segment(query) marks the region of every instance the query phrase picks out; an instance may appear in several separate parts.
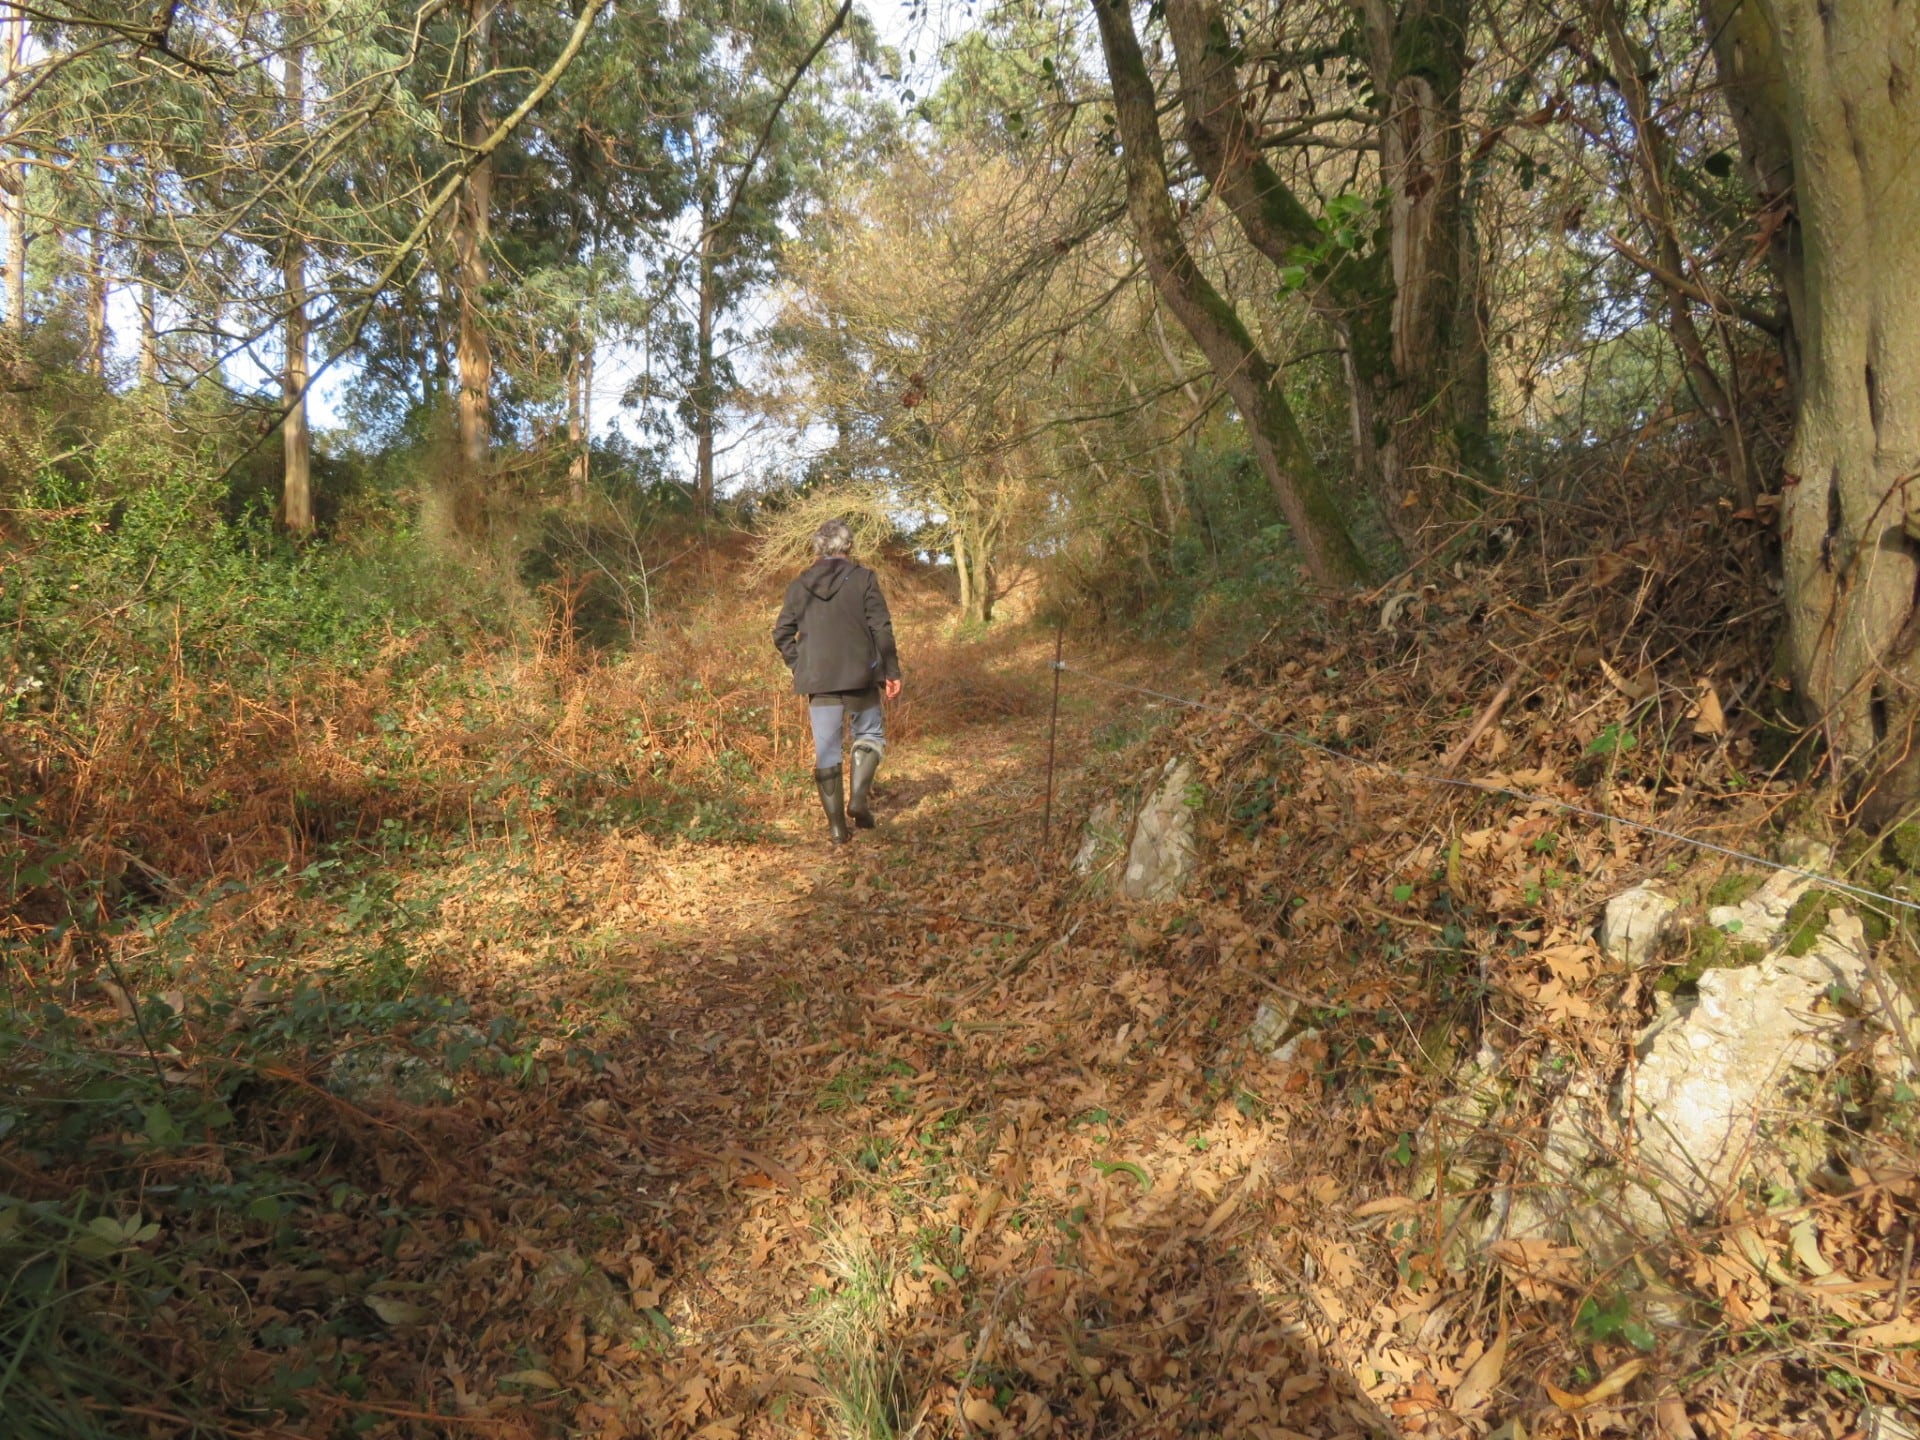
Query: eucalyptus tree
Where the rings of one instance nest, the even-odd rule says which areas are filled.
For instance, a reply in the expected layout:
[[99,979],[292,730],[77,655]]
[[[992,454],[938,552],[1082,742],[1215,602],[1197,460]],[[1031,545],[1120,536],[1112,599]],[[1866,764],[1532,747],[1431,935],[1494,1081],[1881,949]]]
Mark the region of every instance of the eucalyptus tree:
[[[303,398],[310,378],[304,356],[315,321],[339,332],[345,344],[419,239],[411,234],[431,194],[423,172],[408,178],[395,158],[432,120],[406,83],[421,48],[419,15],[372,0],[232,1],[188,10],[169,8],[162,24],[134,27],[105,7],[77,6],[55,18],[36,10],[30,98],[10,118],[55,184],[46,187],[38,219],[55,234],[85,234],[88,306],[96,368],[104,368],[106,291],[115,286],[130,294],[139,320],[137,379],[171,388],[220,383],[271,423],[287,419],[285,519],[297,531],[311,524]],[[280,395],[270,402],[250,379],[271,376]],[[447,146],[440,169],[464,162]]]
[[[544,436],[565,410],[572,490],[584,489],[588,398],[597,348],[644,332],[650,355],[670,358],[664,382],[641,387],[644,396],[669,392],[698,443],[709,494],[715,421],[733,385],[726,317],[766,279],[803,169],[794,116],[811,97],[800,73],[825,28],[819,13],[801,5],[662,7],[647,0],[609,6],[588,49],[510,147],[469,178],[447,234],[386,313],[375,318],[357,400],[392,423],[458,384],[455,418],[459,467],[447,482],[468,492],[493,486],[485,460],[495,439]],[[565,18],[540,7],[504,4],[486,15],[469,7],[428,30],[430,63],[466,74],[462,105],[484,112],[493,102],[480,98],[550,52],[564,35]],[[456,529],[478,524],[479,495],[466,492],[452,507]],[[448,99],[442,123],[472,125]]]
[[789,232],[815,200],[824,178],[836,167],[859,163],[886,122],[884,112],[861,101],[877,51],[871,24],[847,0],[698,0],[679,9],[676,28],[686,37],[680,82],[686,108],[675,139],[686,182],[680,209],[647,245],[647,267],[655,303],[652,353],[657,363],[630,394],[636,404],[667,398],[693,443],[693,491],[701,508],[712,508],[718,483],[717,458],[729,411],[740,413],[744,373],[740,358],[760,342],[746,315],[774,279]]
[[[28,168],[23,146],[17,134],[5,148],[9,152],[0,162],[0,221],[6,231],[6,325],[17,343],[24,339],[26,316],[28,227],[26,197]],[[18,9],[0,13],[0,104],[10,116],[16,114],[27,87],[27,17]]]
[[[481,313],[490,276],[494,159],[486,155],[470,168],[454,208],[451,229],[457,294],[457,368],[459,387],[455,413],[460,455],[469,482],[485,473],[490,456],[493,361],[490,339]],[[460,32],[453,48],[455,129],[461,146],[475,146],[486,130],[491,116],[489,84],[495,65],[493,30],[503,0],[462,0]]]
[[583,56],[502,167],[503,261],[515,279],[509,310],[520,320],[512,359],[514,399],[536,427],[548,430],[564,422],[568,495],[577,501],[587,494],[597,356],[604,345],[622,343],[644,331],[653,311],[633,262],[662,224],[684,204],[690,180],[679,155],[689,102],[680,80],[692,40],[671,15],[654,5],[627,4],[610,13],[603,42]]
[[[288,225],[282,242],[281,265],[284,287],[284,327],[282,392],[286,413],[282,422],[284,474],[282,490],[282,520],[289,530],[302,535],[313,528],[311,435],[306,404],[309,381],[309,299],[307,291],[307,241],[300,226]],[[282,85],[285,108],[284,122],[295,144],[304,136],[306,125],[306,71],[308,62],[307,9],[296,0],[289,0],[281,14],[283,30]]]
[[[464,407],[459,428],[462,468],[470,478],[485,473],[473,450],[505,437],[542,449],[555,448],[558,423],[564,415],[570,492],[584,495],[590,429],[587,410],[597,349],[638,329],[646,313],[628,260],[686,193],[685,166],[675,153],[689,100],[681,85],[689,40],[670,14],[647,0],[611,6],[595,29],[594,42],[522,129],[513,146],[497,153],[487,179],[485,282],[479,284],[457,241],[446,285],[456,301],[455,348],[451,369],[465,376],[476,329],[484,339],[489,383],[484,396],[463,395],[462,407],[485,399],[485,427]],[[536,6],[502,9],[494,30],[497,67],[539,59],[564,39],[563,20]],[[510,489],[504,476],[488,477],[494,490]]]

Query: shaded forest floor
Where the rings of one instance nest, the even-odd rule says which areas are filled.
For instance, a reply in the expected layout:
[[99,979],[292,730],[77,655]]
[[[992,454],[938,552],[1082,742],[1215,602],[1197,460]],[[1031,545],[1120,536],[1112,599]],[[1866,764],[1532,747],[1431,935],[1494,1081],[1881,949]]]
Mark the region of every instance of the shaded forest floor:
[[[611,674],[543,661],[484,697],[492,728],[456,722],[448,699],[334,695],[299,786],[323,859],[178,885],[106,950],[59,949],[14,1007],[43,1006],[45,1026],[3,1057],[26,1124],[0,1139],[0,1239],[13,1266],[0,1321],[27,1361],[3,1380],[46,1401],[0,1425],[10,1434],[661,1436],[1632,1436],[1833,1439],[1864,1419],[1863,1402],[1920,1396],[1910,1349],[1858,1337],[1908,1323],[1901,1255],[1920,1187],[1898,1154],[1836,1194],[1753,1210],[1602,1268],[1568,1246],[1463,1251],[1455,1208],[1432,1199],[1433,1118],[1464,1056],[1494,1048],[1511,1097],[1476,1140],[1503,1181],[1518,1175],[1568,1074],[1610,1075],[1652,1004],[1643,977],[1609,965],[1590,937],[1600,901],[1649,872],[1696,900],[1722,875],[1660,841],[1496,797],[1438,793],[1365,757],[1430,767],[1458,749],[1482,776],[1734,838],[1803,803],[1797,782],[1749,774],[1757,722],[1703,727],[1691,662],[1637,634],[1649,573],[1599,563],[1561,611],[1616,645],[1591,656],[1484,575],[1389,606],[1398,621],[1255,648],[1225,685],[1165,656],[1080,656],[1082,669],[1212,700],[1233,714],[1187,710],[1068,676],[1053,838],[1042,847],[1049,642],[1018,630],[970,645],[904,624],[910,683],[878,794],[881,829],[826,847],[791,704],[761,721],[759,749],[711,747],[712,785],[663,789],[608,757],[697,729],[617,692]],[[1068,863],[1096,797],[1133,794],[1174,753],[1191,759],[1203,866],[1178,901],[1130,906]],[[1317,1033],[1283,1063],[1248,1041],[1261,1002],[1281,1000]],[[1553,656],[1499,708],[1506,622]],[[1787,1272],[1810,1213],[1825,1263],[1855,1287],[1810,1292]],[[174,848],[244,833],[244,801],[207,815]],[[504,753],[537,770],[504,813],[491,768]],[[143,1402],[101,1392],[99,1372],[148,1376]],[[711,706],[732,660],[715,652],[698,678]]]
[[[256,1335],[318,1330],[345,1311],[358,1323],[328,1338],[359,1378],[363,1406],[329,1383],[298,1397],[319,1416],[428,1426],[434,1411],[498,1434],[702,1435],[1087,1434],[1357,1435],[1391,1433],[1381,1406],[1319,1344],[1327,1304],[1343,1312],[1369,1261],[1343,1237],[1298,1222],[1336,1215],[1353,1200],[1338,1154],[1296,1155],[1284,1082],[1245,1043],[1250,971],[1222,973],[1190,906],[1129,910],[1040,851],[1047,740],[1044,641],[972,651],[956,688],[1002,697],[1001,711],[896,745],[877,789],[882,828],[831,849],[809,789],[794,789],[753,840],[669,845],[621,831],[434,849],[385,873],[393,905],[440,896],[408,950],[429,956],[433,986],[472,1005],[460,1024],[514,1039],[487,1048],[522,1058],[519,1073],[463,1081],[452,1105],[325,1105],[338,1209],[323,1219],[321,1264],[243,1271]],[[1069,849],[1086,806],[1078,772],[1088,757],[1118,757],[1170,717],[1150,702],[1120,706],[1083,688],[1062,707],[1060,837]],[[305,1379],[264,1346],[250,1356],[257,1383]],[[1318,1302],[1301,1294],[1300,1267],[1332,1275]]]

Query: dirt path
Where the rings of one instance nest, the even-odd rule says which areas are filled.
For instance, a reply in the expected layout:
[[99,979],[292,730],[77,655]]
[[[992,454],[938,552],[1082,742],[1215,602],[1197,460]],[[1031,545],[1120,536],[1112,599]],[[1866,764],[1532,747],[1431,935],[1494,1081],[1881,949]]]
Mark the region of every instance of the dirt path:
[[[539,1109],[494,1117],[438,1192],[473,1253],[435,1279],[457,1335],[431,1366],[469,1416],[532,1426],[564,1414],[579,1433],[610,1436],[1357,1435],[1376,1430],[1376,1412],[1318,1352],[1298,1267],[1354,1265],[1352,1251],[1305,1252],[1288,1223],[1337,1201],[1334,1187],[1286,1152],[1286,1101],[1245,1073],[1243,1004],[1209,967],[1217,951],[1192,910],[1130,913],[1048,874],[1038,862],[1046,718],[1037,701],[1019,714],[895,745],[877,793],[882,828],[833,850],[807,793],[760,843],[667,850],[623,891],[626,919],[601,931],[586,960],[523,991],[586,1022],[588,1056],[550,1043],[553,1080]],[[1062,754],[1086,757],[1101,736],[1153,723],[1086,694],[1068,699]],[[546,860],[607,888],[606,849]]]

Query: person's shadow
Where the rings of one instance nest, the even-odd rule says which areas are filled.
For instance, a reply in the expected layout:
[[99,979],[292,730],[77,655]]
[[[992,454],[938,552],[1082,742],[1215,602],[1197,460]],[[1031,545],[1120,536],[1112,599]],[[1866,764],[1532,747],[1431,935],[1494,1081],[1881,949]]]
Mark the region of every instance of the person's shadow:
[[911,813],[925,801],[952,793],[955,788],[952,779],[943,772],[891,776],[883,769],[874,782],[874,798],[876,809],[902,814]]

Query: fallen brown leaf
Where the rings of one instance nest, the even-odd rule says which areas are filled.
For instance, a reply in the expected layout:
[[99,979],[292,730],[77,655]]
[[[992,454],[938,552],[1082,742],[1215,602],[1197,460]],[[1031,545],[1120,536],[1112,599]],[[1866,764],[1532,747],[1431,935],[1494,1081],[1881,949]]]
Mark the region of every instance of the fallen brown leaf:
[[1649,1362],[1644,1358],[1635,1358],[1617,1367],[1586,1392],[1578,1394],[1567,1392],[1549,1383],[1545,1385],[1548,1395],[1559,1408],[1570,1413],[1577,1412],[1603,1403],[1622,1393],[1631,1382],[1647,1369]]
[[1493,1344],[1468,1370],[1455,1391],[1451,1408],[1463,1414],[1476,1410],[1489,1400],[1501,1379],[1509,1344],[1510,1329],[1504,1324]]
[[1905,1316],[1889,1321],[1849,1331],[1848,1339],[1857,1344],[1879,1347],[1891,1347],[1920,1343],[1920,1318]]

